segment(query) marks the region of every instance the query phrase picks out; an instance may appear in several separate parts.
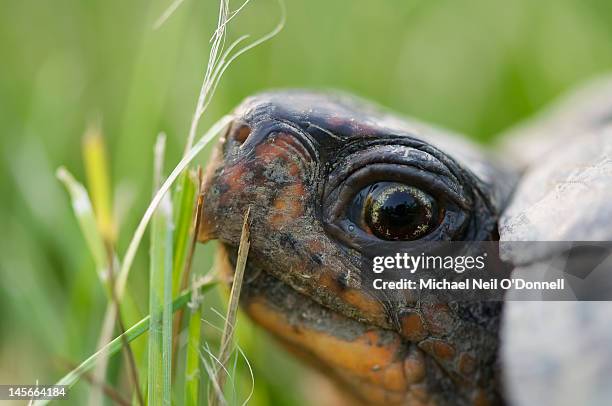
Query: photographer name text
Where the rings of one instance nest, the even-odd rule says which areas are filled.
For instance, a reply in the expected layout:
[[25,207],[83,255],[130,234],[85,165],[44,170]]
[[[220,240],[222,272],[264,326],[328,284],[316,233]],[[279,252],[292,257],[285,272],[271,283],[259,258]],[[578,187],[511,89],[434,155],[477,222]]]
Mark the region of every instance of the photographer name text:
[[379,290],[495,290],[499,289],[508,290],[512,289],[521,290],[565,290],[565,279],[559,278],[553,281],[531,281],[519,278],[515,279],[508,278],[502,279],[486,279],[478,278],[456,281],[432,278],[415,280],[404,279],[389,281],[378,278],[373,280],[373,288]]

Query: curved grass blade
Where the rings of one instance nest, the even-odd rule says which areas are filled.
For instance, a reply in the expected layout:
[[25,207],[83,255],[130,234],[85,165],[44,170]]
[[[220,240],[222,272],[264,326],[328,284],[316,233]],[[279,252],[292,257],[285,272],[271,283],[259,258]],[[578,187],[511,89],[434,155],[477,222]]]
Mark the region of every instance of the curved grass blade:
[[94,259],[100,280],[105,288],[107,283],[107,277],[108,265],[106,252],[102,235],[99,230],[96,218],[94,214],[93,207],[87,191],[83,185],[77,181],[69,171],[63,167],[58,167],[56,174],[57,178],[64,184],[70,196],[72,207],[82,233],[85,238],[88,247]]
[[129,273],[132,264],[137,250],[144,235],[146,228],[152,217],[154,212],[159,205],[164,196],[177,178],[204,147],[233,120],[232,115],[226,115],[216,122],[199,140],[180,161],[162,185],[153,198],[136,229],[126,252],[116,284],[116,289],[117,297],[121,300],[126,286]]
[[[224,327],[218,360],[222,369],[226,370],[226,366],[231,356],[233,345],[233,340],[240,294],[242,286],[243,278],[250,246],[250,233],[249,224],[250,206],[246,212],[244,217],[236,265]],[[215,377],[216,385],[222,393],[225,382],[226,375],[217,367],[217,373]],[[224,401],[216,391],[211,391],[209,398],[209,405],[216,406]]]
[[[104,347],[92,355],[84,361],[76,368],[71,371],[57,382],[56,385],[71,387],[87,372],[93,368],[100,357],[113,355],[120,351],[124,340],[131,342],[149,330],[150,314],[128,329],[125,333],[115,338]],[[172,303],[172,311],[175,312],[179,309],[183,308],[190,301],[194,290],[202,294],[213,287],[217,282],[208,276],[195,280],[193,289],[182,292]],[[51,400],[38,400],[33,402],[33,405],[40,406],[47,405]]]

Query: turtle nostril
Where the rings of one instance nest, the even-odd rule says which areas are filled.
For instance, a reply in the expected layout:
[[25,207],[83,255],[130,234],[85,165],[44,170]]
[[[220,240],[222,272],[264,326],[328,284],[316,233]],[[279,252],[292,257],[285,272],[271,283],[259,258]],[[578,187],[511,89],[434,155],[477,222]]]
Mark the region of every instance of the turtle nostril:
[[249,136],[251,132],[251,128],[249,126],[245,125],[241,125],[236,131],[234,137],[234,138],[239,144],[243,144],[247,139]]

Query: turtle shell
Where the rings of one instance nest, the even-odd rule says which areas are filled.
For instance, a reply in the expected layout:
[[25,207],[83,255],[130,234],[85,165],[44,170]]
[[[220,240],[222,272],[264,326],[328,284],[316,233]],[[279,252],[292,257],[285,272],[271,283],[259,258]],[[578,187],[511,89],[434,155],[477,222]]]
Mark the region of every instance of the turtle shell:
[[[588,246],[588,242],[612,241],[612,78],[602,78],[572,92],[537,118],[509,132],[504,139],[504,146],[511,151],[521,150],[523,174],[511,202],[500,219],[500,243],[511,245],[518,241],[537,241],[517,251],[509,251],[508,258],[517,265],[514,271],[514,277],[543,275],[555,268],[573,241]],[[502,359],[507,396],[513,405],[603,405],[612,402],[612,303],[570,300],[561,302],[525,301],[527,292],[515,291],[506,303],[502,326]],[[575,289],[590,292],[606,292],[612,291],[612,265],[609,256],[595,270],[579,269],[584,277],[571,279]],[[582,269],[588,265],[585,260],[577,263]]]

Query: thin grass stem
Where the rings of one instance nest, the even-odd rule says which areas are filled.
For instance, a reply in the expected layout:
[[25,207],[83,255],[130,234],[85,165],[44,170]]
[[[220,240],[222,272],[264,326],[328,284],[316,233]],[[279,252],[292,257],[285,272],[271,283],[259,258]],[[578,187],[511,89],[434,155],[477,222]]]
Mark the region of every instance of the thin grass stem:
[[[232,352],[235,327],[240,294],[242,287],[243,278],[250,246],[250,233],[249,224],[250,206],[244,216],[236,266],[234,274],[225,323],[221,342],[221,346],[218,359],[224,370],[230,358]],[[222,392],[225,382],[225,375],[219,372],[214,376],[218,386]],[[216,392],[209,395],[209,406],[217,406],[221,400]]]

